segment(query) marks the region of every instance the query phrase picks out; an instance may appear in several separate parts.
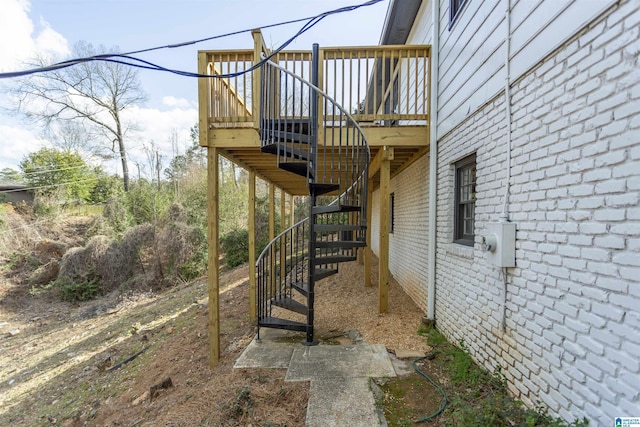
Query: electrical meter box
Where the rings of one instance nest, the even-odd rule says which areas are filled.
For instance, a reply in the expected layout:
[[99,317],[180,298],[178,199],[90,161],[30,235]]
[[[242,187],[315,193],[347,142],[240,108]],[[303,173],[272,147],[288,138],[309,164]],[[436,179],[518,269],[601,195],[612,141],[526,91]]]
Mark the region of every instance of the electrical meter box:
[[487,260],[493,265],[500,267],[515,267],[515,251],[516,229],[516,223],[502,222],[500,223],[489,223],[486,227],[486,234],[481,239],[481,248],[487,252]]

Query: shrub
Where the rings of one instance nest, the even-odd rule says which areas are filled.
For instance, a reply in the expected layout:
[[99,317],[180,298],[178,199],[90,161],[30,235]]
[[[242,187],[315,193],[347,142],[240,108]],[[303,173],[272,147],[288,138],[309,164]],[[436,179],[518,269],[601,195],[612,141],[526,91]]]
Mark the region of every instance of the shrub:
[[118,234],[123,233],[126,229],[130,227],[133,222],[133,218],[129,210],[128,205],[124,197],[120,195],[114,195],[109,198],[103,212],[103,216],[107,221],[108,225]]
[[126,194],[127,205],[132,216],[135,224],[141,224],[149,222],[153,222],[165,216],[167,210],[171,203],[171,196],[169,192],[158,188],[156,184],[142,179],[131,185],[130,190]]
[[96,297],[100,294],[99,277],[93,277],[93,278],[77,283],[70,281],[57,282],[57,286],[59,287],[61,298],[67,301],[86,301]]
[[220,240],[221,246],[225,254],[225,261],[228,267],[232,268],[247,262],[249,258],[249,240],[248,231],[244,229],[236,229],[225,234]]

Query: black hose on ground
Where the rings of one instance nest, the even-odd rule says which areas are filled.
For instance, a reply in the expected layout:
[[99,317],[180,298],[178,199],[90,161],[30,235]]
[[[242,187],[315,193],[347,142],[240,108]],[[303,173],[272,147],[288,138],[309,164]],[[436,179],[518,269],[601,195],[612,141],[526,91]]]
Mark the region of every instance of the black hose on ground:
[[447,405],[447,398],[446,394],[443,389],[424,372],[418,368],[417,363],[422,360],[426,359],[426,357],[422,357],[414,360],[413,363],[414,370],[419,374],[425,378],[442,394],[443,398],[441,405],[437,411],[429,415],[419,419],[414,422],[416,423],[420,423],[428,421],[436,417],[443,412]]

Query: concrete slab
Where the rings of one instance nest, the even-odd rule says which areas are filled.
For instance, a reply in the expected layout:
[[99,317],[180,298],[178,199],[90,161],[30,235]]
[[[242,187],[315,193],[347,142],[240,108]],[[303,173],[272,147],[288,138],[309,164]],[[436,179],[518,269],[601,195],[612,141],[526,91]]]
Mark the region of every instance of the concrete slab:
[[322,345],[307,347],[300,344],[300,336],[280,331],[270,330],[265,334],[261,331],[262,342],[252,341],[236,361],[234,368],[287,368],[285,381],[310,381],[310,393],[307,411],[306,425],[313,427],[366,427],[387,426],[384,416],[376,406],[374,396],[369,385],[369,378],[396,377],[396,372],[384,345],[369,345],[361,343],[354,345]]
[[285,379],[289,381],[304,381],[319,378],[362,378],[396,376],[384,345],[354,345],[348,346],[338,345],[324,346],[320,345],[312,347],[295,347]]
[[311,380],[309,402],[307,410],[306,426],[313,427],[363,427],[386,426],[386,421],[377,412],[373,395],[369,387],[369,380],[365,378],[320,378]]
[[289,367],[292,355],[295,347],[300,346],[299,344],[268,341],[264,340],[258,343],[254,338],[235,362],[234,368],[278,368],[285,369]]
[[390,358],[392,364],[395,372],[397,376],[402,377],[407,376],[413,373],[414,371],[411,360],[405,359],[400,359],[392,355]]

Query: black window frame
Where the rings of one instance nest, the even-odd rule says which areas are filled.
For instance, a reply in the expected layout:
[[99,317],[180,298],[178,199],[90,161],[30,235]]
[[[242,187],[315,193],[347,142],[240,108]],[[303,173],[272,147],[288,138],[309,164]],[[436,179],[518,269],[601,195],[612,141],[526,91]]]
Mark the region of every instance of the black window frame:
[[[477,199],[476,195],[477,175],[477,171],[476,154],[474,153],[462,159],[455,163],[454,168],[454,232],[453,239],[454,243],[470,246],[474,246],[475,232],[475,207]],[[463,186],[470,187],[469,194],[473,197],[462,200],[461,197]],[[472,175],[471,182],[467,182],[463,183],[463,173],[468,170],[472,171]],[[472,233],[465,232],[465,222],[471,220]],[[470,204],[472,207],[472,213],[471,217],[465,216],[465,212]]]
[[450,31],[452,27],[468,0],[449,0],[449,23],[448,28]]

